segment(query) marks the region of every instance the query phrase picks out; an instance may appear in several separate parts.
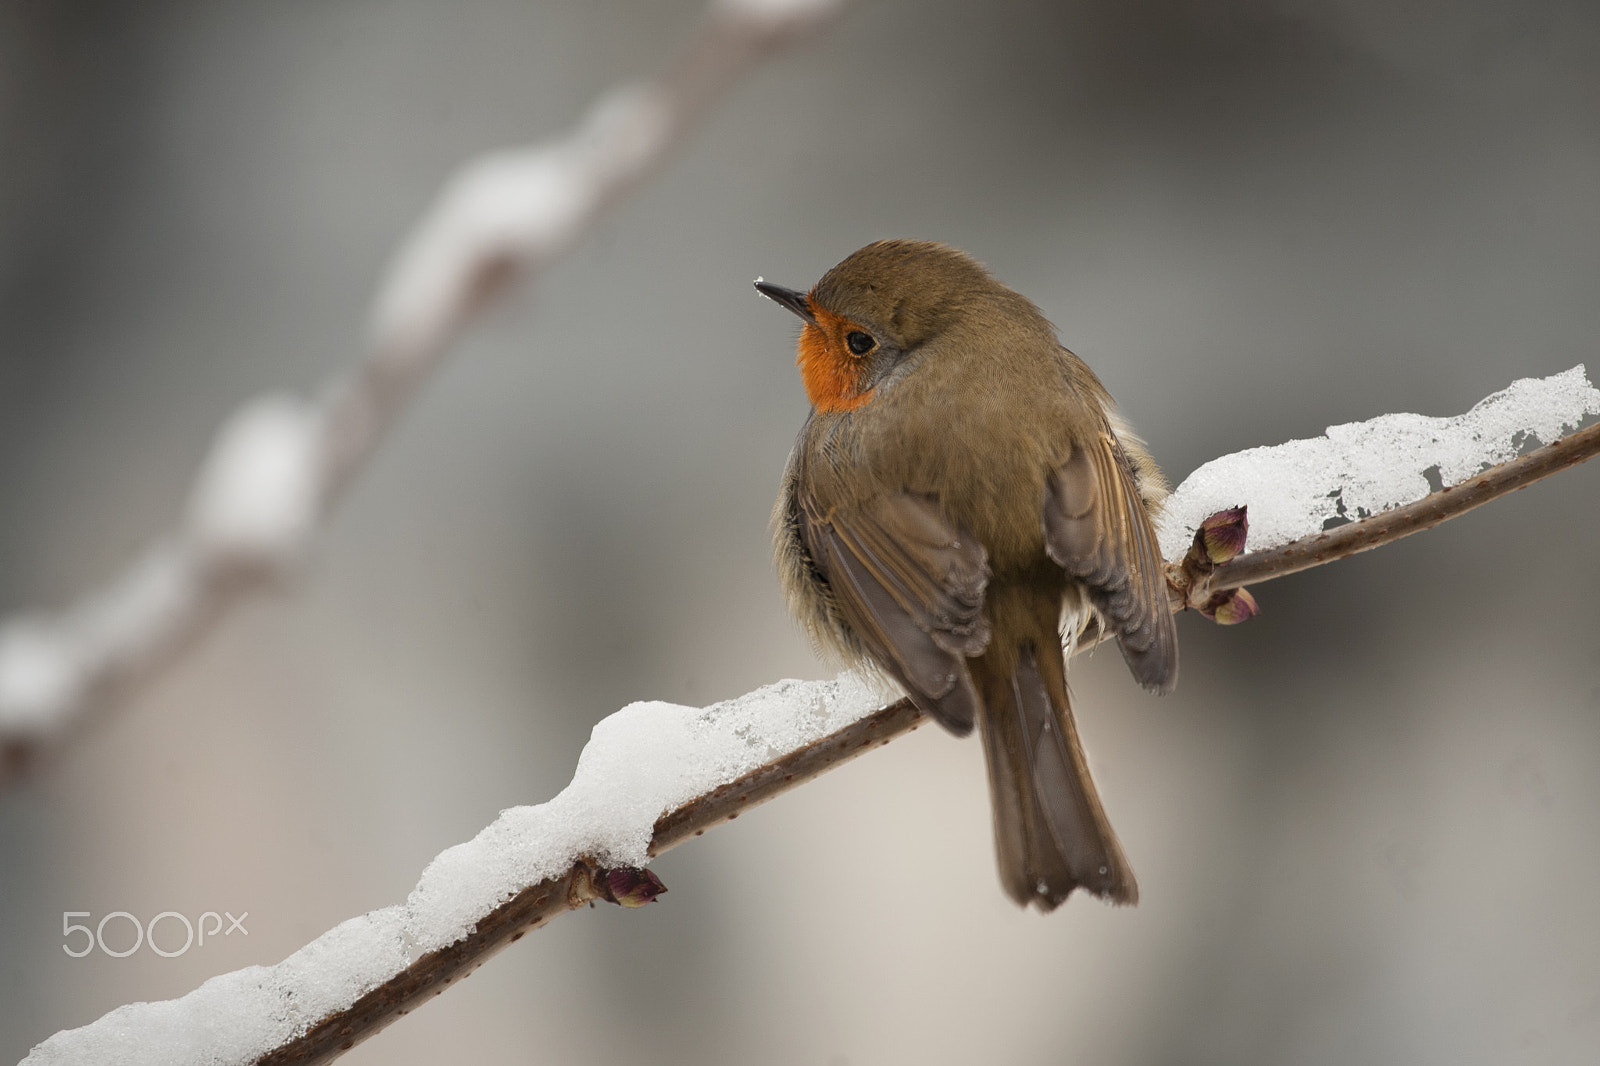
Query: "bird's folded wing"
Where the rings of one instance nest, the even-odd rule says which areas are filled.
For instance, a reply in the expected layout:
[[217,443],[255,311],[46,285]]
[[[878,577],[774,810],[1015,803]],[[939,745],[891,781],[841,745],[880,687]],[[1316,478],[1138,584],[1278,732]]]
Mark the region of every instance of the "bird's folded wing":
[[1175,625],[1168,605],[1164,567],[1153,525],[1143,505],[1130,466],[1114,436],[1102,433],[1091,445],[1075,447],[1072,456],[1047,477],[1043,522],[1047,552],[1054,561],[1088,588],[1091,603],[1117,638],[1128,666],[1141,685],[1153,691],[1168,693],[1176,683],[1178,660]]
[[827,581],[837,609],[883,669],[896,679],[919,706],[955,733],[964,734],[972,728],[978,702],[965,660],[983,652],[991,635],[982,611],[984,591],[989,575],[986,550],[973,537],[951,526],[931,498],[905,494],[879,497],[863,505],[818,514],[801,501],[799,530],[807,551]]

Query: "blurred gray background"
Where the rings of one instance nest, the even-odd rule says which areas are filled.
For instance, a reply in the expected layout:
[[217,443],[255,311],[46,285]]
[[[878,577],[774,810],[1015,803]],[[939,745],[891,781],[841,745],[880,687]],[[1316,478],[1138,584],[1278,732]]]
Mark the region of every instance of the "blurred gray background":
[[[825,676],[785,616],[768,561],[767,508],[806,402],[792,365],[793,321],[749,289],[755,275],[802,287],[857,246],[883,236],[937,237],[968,249],[1041,305],[1104,379],[1176,481],[1206,458],[1392,410],[1454,415],[1512,380],[1600,359],[1600,8],[1585,2],[879,0],[742,84],[677,158],[554,270],[475,327],[344,502],[296,587],[248,605],[42,776],[0,798],[0,1061],[127,1001],[178,996],[213,974],[279,959],[346,917],[404,899],[426,861],[516,804],[543,801],[564,786],[593,722],[635,698],[706,704],[784,676]],[[1263,615],[1231,631],[1185,616],[1180,690],[1161,702],[1137,691],[1114,652],[1077,664],[1073,677],[1101,788],[1144,889],[1134,911],[1077,899],[1050,918],[1014,910],[994,879],[980,749],[926,728],[663,858],[656,867],[672,893],[640,913],[604,908],[563,918],[350,1055],[347,1062],[1151,1063],[1155,1064],[1578,1063],[1600,1048],[1600,462],[1402,544],[1258,589]],[[471,153],[557,134],[606,86],[659,69],[697,20],[693,0],[76,4],[0,3],[0,610],[59,605],[96,586],[174,520],[213,431],[236,404],[266,388],[312,389],[352,360],[381,267],[446,175]],[[61,912],[249,911],[248,930],[177,957],[65,957]]]

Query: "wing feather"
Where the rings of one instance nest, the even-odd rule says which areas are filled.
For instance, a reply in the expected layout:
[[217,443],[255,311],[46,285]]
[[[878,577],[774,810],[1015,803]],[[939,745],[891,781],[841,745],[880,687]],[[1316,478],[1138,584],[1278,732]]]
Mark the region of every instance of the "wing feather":
[[1164,568],[1152,523],[1143,503],[1131,467],[1117,440],[1107,432],[1087,446],[1076,446],[1071,456],[1048,476],[1042,517],[1047,551],[1053,560],[1087,588],[1091,603],[1116,635],[1128,667],[1142,686],[1165,694],[1175,686],[1178,665],[1176,630],[1167,602]]
[[953,528],[930,498],[909,494],[881,496],[860,506],[817,515],[801,501],[800,537],[828,584],[836,607],[880,667],[900,682],[915,702],[953,732],[964,734],[972,729],[978,702],[965,661],[986,649],[991,632],[982,611],[988,576],[987,553],[975,538]]

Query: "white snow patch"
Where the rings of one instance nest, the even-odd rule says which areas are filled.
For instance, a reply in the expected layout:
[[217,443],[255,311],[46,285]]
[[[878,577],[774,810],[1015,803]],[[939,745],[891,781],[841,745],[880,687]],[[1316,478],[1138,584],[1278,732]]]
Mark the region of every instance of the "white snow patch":
[[732,16],[752,23],[764,29],[781,31],[809,26],[832,17],[843,7],[845,0],[713,0],[713,10],[725,16]]
[[181,999],[127,1004],[82,1028],[60,1032],[35,1047],[23,1062],[29,1066],[114,1064],[118,1066],[230,1066],[252,1062],[267,1051],[305,1032],[315,1021],[347,1005],[398,973],[408,963],[403,948],[404,907],[392,906],[345,921],[273,967],[253,966],[214,977]]
[[247,559],[278,567],[292,561],[307,539],[315,521],[320,487],[316,466],[321,424],[316,412],[302,400],[289,395],[267,395],[246,404],[224,425],[196,483],[188,509],[189,530],[199,548],[212,557]]
[[1431,491],[1426,472],[1436,468],[1443,487],[1459,484],[1490,466],[1514,458],[1528,439],[1550,443],[1591,415],[1600,414],[1600,392],[1588,382],[1583,364],[1545,379],[1524,378],[1482,400],[1464,415],[1443,418],[1401,413],[1330,427],[1325,436],[1250,449],[1218,458],[1199,467],[1170,495],[1157,522],[1163,555],[1171,561],[1183,557],[1200,522],[1215,512],[1240,505],[1248,506],[1249,551],[1266,549],[1322,532],[1329,518],[1359,518],[1421,499]]
[[19,738],[41,738],[64,726],[92,681],[102,670],[115,670],[148,654],[149,646],[177,628],[179,617],[193,610],[199,595],[199,576],[183,544],[168,539],[157,543],[110,585],[86,597],[59,616],[23,615],[0,625],[0,735]]
[[883,692],[847,673],[830,682],[778,681],[739,698],[699,709],[658,702],[635,703],[599,722],[581,756],[572,782],[557,797],[541,806],[510,808],[473,840],[444,851],[425,871],[407,903],[411,912],[410,933],[422,953],[453,943],[471,931],[477,920],[527,886],[565,872],[578,857],[588,855],[611,867],[644,866],[654,824],[662,814],[781,755],[835,732],[885,704]]
[[607,197],[664,153],[675,126],[669,102],[650,86],[628,85],[599,98],[572,135],[535,145],[498,151],[476,158],[452,177],[398,254],[374,309],[372,331],[382,351],[394,344],[390,357],[413,358],[436,347],[469,307],[488,267],[536,265],[568,247],[591,221]]
[[45,617],[24,616],[8,622],[0,630],[0,731],[9,737],[38,737],[48,734],[80,696],[84,669],[79,643],[72,640]]

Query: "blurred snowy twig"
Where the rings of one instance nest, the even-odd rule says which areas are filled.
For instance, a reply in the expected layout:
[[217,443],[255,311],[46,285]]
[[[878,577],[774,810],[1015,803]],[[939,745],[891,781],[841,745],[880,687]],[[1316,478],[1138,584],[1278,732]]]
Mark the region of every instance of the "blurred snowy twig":
[[460,334],[509,282],[539,273],[587,230],[599,214],[663,162],[702,113],[750,67],[836,15],[846,0],[713,0],[691,45],[659,78],[603,95],[571,134],[529,147],[492,153],[463,166],[403,243],[376,295],[365,354],[351,374],[329,385],[318,402],[274,395],[247,402],[222,428],[194,488],[185,519],[108,585],[60,612],[22,614],[0,623],[0,785],[82,728],[86,711],[111,705],[155,673],[247,593],[265,588],[293,573],[328,512]]

